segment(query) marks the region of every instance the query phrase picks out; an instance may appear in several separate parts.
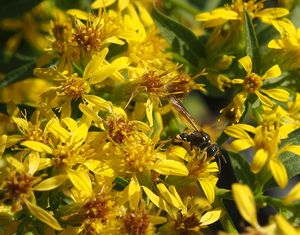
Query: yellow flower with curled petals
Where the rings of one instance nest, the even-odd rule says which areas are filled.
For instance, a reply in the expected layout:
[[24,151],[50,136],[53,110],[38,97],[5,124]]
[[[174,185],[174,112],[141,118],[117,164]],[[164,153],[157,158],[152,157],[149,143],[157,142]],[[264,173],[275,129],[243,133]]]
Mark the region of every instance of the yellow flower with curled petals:
[[261,226],[258,222],[257,218],[257,214],[255,200],[254,196],[250,188],[246,185],[236,183],[232,185],[232,191],[234,200],[241,215],[251,226],[247,227],[246,228],[243,234],[257,234],[280,235],[297,235],[298,233],[294,227],[280,214],[275,215],[271,220],[266,226]]
[[288,176],[285,167],[278,157],[284,152],[291,152],[297,155],[300,155],[300,146],[296,145],[287,145],[280,147],[281,140],[287,138],[288,134],[291,130],[290,128],[280,124],[276,113],[271,114],[267,114],[269,120],[264,120],[261,125],[254,127],[250,125],[246,124],[236,124],[225,128],[225,133],[230,136],[236,138],[229,144],[228,150],[235,152],[240,152],[250,148],[254,148],[254,157],[251,164],[251,171],[254,173],[258,173],[265,167],[270,170],[275,180],[280,187],[283,188],[287,185],[288,181]]
[[299,61],[300,51],[300,28],[296,28],[292,21],[285,19],[280,20],[272,22],[273,25],[280,34],[280,39],[273,39],[268,43],[268,47],[273,50],[269,56],[275,59],[275,61],[279,63],[282,67],[288,70],[293,70],[299,68],[300,60]]
[[244,15],[244,9],[248,12],[251,18],[257,18],[261,19],[264,23],[270,23],[274,21],[278,18],[282,17],[289,14],[288,10],[284,8],[264,8],[264,1],[258,0],[259,1],[253,0],[246,1],[242,0],[233,0],[231,5],[227,5],[224,7],[217,8],[209,12],[201,13],[196,16],[196,20],[200,21],[205,22],[204,27],[214,27],[222,25],[228,21],[243,21]]
[[157,189],[159,193],[159,196],[152,192],[148,187],[142,186],[145,193],[152,203],[159,208],[167,213],[170,218],[168,222],[165,226],[167,231],[171,231],[174,233],[200,232],[202,228],[205,228],[209,225],[219,220],[222,214],[222,210],[219,208],[212,209],[211,205],[205,200],[200,198],[191,198],[189,197],[182,200],[175,187],[172,185],[168,187],[161,183],[157,184]]
[[251,58],[249,56],[245,56],[238,61],[247,72],[245,79],[233,79],[232,82],[234,84],[241,84],[244,90],[236,95],[241,97],[245,101],[250,94],[254,94],[258,97],[262,104],[271,107],[274,105],[269,97],[270,97],[281,102],[287,102],[289,97],[289,92],[281,88],[263,89],[264,81],[278,77],[281,75],[281,71],[278,65],[275,65],[268,70],[261,76],[253,72],[253,67]]
[[280,102],[287,102],[289,98],[289,92],[284,89],[280,88],[276,88],[264,89],[265,82],[281,75],[281,71],[278,65],[274,65],[269,69],[261,76],[253,72],[253,66],[251,58],[249,56],[245,56],[238,61],[247,73],[246,77],[243,79],[236,78],[231,81],[232,84],[241,85],[243,90],[235,95],[232,102],[226,107],[221,110],[222,116],[227,119],[231,121],[231,123],[237,123],[242,115],[245,109],[244,104],[249,96],[256,95],[261,103],[263,105],[267,107],[274,107],[272,99],[276,100]]
[[22,162],[13,157],[6,157],[6,161],[8,165],[1,165],[0,176],[2,180],[0,187],[3,194],[1,198],[1,204],[6,205],[10,205],[12,212],[17,212],[21,211],[26,206],[31,214],[54,229],[57,230],[62,230],[62,228],[54,216],[49,212],[36,204],[36,199],[33,191],[39,191],[35,187],[44,181],[44,184],[53,189],[58,187],[65,182],[63,178],[58,179],[54,179],[51,177],[41,182],[42,178],[41,176],[35,176],[35,173],[39,170],[40,160],[39,154],[35,152],[31,152],[26,156],[21,157],[25,159]]
[[120,71],[126,69],[129,64],[128,58],[122,56],[114,60],[109,63],[105,58],[109,52],[108,48],[105,48],[95,56],[94,56],[86,66],[82,78],[76,73],[70,73],[66,71],[61,72],[54,68],[36,68],[34,71],[35,76],[52,81],[57,85],[49,89],[44,92],[41,97],[41,103],[45,103],[50,108],[62,107],[61,108],[62,117],[70,117],[71,113],[71,101],[74,100],[81,99],[85,102],[95,104],[93,105],[98,105],[100,101],[104,104],[106,101],[99,97],[92,94],[92,88],[99,87],[104,84],[106,79],[110,78],[117,83],[121,83],[124,79],[124,77]]
[[188,170],[190,179],[198,181],[203,191],[203,192],[209,203],[213,203],[215,199],[215,190],[218,179],[219,168],[215,158],[211,158],[211,159],[207,157],[205,150],[202,152],[197,149],[193,149],[193,150],[188,152],[186,149],[180,146],[175,145],[170,148],[169,156],[178,157],[186,161],[186,166]]

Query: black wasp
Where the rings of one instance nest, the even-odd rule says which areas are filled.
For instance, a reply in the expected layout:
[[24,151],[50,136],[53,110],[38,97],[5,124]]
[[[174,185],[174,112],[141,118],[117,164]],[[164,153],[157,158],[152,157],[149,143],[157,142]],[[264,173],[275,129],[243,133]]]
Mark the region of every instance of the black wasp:
[[176,136],[176,139],[182,141],[191,143],[191,147],[195,147],[200,149],[202,151],[206,151],[207,157],[210,158],[215,158],[221,154],[219,147],[216,143],[213,143],[209,135],[200,128],[196,123],[190,114],[184,107],[182,103],[176,98],[172,96],[171,95],[170,100],[173,106],[190,125],[194,130],[193,132],[189,133],[185,132],[180,134]]

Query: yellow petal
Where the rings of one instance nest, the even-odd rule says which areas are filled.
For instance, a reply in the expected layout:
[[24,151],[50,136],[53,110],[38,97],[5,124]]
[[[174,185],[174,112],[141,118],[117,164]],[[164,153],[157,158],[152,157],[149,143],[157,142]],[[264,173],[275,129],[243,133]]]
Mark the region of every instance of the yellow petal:
[[23,136],[19,135],[10,135],[7,137],[6,148],[8,148],[14,145],[23,140]]
[[155,225],[162,224],[167,222],[167,218],[159,216],[155,216],[149,215],[149,219],[151,223],[151,224]]
[[39,153],[35,152],[31,152],[25,159],[25,163],[26,163],[28,169],[28,173],[31,175],[35,175],[33,174],[38,170],[40,162],[40,158]]
[[81,191],[88,193],[90,196],[92,193],[92,186],[91,181],[87,173],[77,170],[67,169],[67,172],[70,179],[74,186]]
[[176,145],[172,145],[169,151],[169,155],[171,156],[175,156],[180,158],[184,160],[188,160],[189,155],[188,154],[187,150],[184,148],[180,146]]
[[21,145],[29,148],[38,152],[44,152],[48,154],[52,154],[52,148],[42,143],[35,141],[23,141],[21,144]]
[[283,199],[285,203],[290,203],[295,201],[300,200],[300,182],[295,185],[293,187],[290,191],[286,197],[283,198],[285,199]]
[[256,174],[257,173],[260,171],[267,161],[268,157],[268,152],[264,149],[262,148],[257,151],[256,152],[253,159],[251,166],[251,171]]
[[63,229],[57,221],[51,214],[40,207],[32,203],[25,199],[24,201],[27,207],[31,214],[35,216],[38,219],[45,223],[51,227],[56,230],[63,230]]
[[230,143],[228,147],[229,147],[230,151],[236,152],[240,152],[245,150],[253,146],[254,144],[252,139],[237,139],[239,140],[235,140]]
[[233,79],[232,78],[231,83],[236,84],[243,84],[244,82],[244,80],[242,79]]
[[179,201],[174,195],[172,195],[165,185],[161,183],[160,182],[157,186],[157,188],[159,191],[161,195],[164,199],[166,201],[172,206],[176,207],[177,209],[181,209],[183,208],[182,206],[183,204],[180,199]]
[[209,203],[212,204],[214,202],[215,198],[215,190],[216,184],[218,180],[219,179],[215,176],[211,175],[209,176],[204,178],[198,179],[198,180],[205,195]]
[[187,209],[183,202],[182,201],[179,194],[178,193],[174,185],[170,185],[168,188],[171,194],[175,196],[176,200],[181,204],[182,212],[184,214],[186,214],[187,213]]
[[58,139],[65,143],[70,137],[71,135],[66,129],[62,127],[58,120],[53,118],[48,123],[48,127],[47,127],[50,132]]
[[7,135],[1,135],[0,138],[0,160],[2,156],[5,151],[6,147],[7,139]]
[[269,98],[258,91],[255,91],[255,93],[258,97],[262,104],[263,104],[269,107],[273,107],[273,104],[270,98]]
[[128,188],[129,186],[128,193],[130,209],[132,210],[136,210],[138,207],[141,197],[141,189],[138,181],[136,177],[135,176],[131,178],[130,182]]
[[272,66],[269,70],[266,71],[262,77],[262,80],[267,79],[275,78],[280,76],[281,75],[281,71],[279,66],[277,65]]
[[250,188],[246,185],[240,184],[235,182],[232,186],[232,191],[234,200],[237,206],[240,213],[244,219],[252,225],[252,226],[257,227],[258,223],[256,213],[256,206],[253,194]]
[[286,145],[288,146],[284,146],[282,150],[286,151],[291,152],[299,156],[300,156],[300,146],[298,145]]
[[242,139],[251,139],[251,138],[247,132],[245,130],[241,129],[241,128],[240,124],[235,124],[237,125],[227,126],[224,131],[227,135],[228,135],[235,138]]
[[182,176],[186,176],[189,174],[188,170],[185,165],[181,162],[173,160],[169,160],[165,159],[166,160],[160,160],[155,163],[152,169],[156,171],[161,174],[166,175],[173,175]]
[[97,113],[91,109],[91,108],[86,105],[82,103],[80,104],[79,105],[79,110],[88,117],[96,123],[99,124],[103,123],[103,119],[97,115]]
[[12,117],[12,119],[17,125],[21,132],[24,133],[28,130],[29,130],[28,122],[26,120],[22,118]]
[[284,8],[266,8],[261,10],[255,14],[255,17],[257,17],[261,18],[262,21],[266,23],[271,23],[272,21],[270,20],[282,17],[289,14],[289,10],[288,10]]
[[271,89],[265,90],[261,89],[260,91],[272,98],[279,101],[283,102],[287,102],[289,98],[289,92],[283,89],[277,88],[273,88],[275,89]]
[[288,182],[288,176],[285,167],[282,162],[277,159],[272,159],[269,164],[270,164],[270,168],[273,176],[278,185],[282,188],[286,187],[286,186]]
[[199,222],[201,223],[201,226],[206,226],[211,224],[219,220],[221,216],[222,212],[222,210],[220,209],[216,209],[209,211],[204,214],[201,218]]
[[89,18],[89,14],[87,12],[75,9],[70,9],[66,11],[66,13],[79,19],[84,20],[88,20]]
[[7,157],[6,160],[8,163],[14,167],[15,167],[16,170],[20,171],[24,171],[25,169],[24,170],[24,165],[18,160],[13,157]]
[[244,56],[246,57],[241,58],[238,62],[242,65],[245,70],[246,70],[247,74],[250,74],[252,71],[252,61],[250,57],[248,56]]
[[151,191],[151,190],[144,186],[142,186],[143,189],[145,193],[152,203],[159,208],[169,213],[172,218],[175,219],[176,219],[176,214],[172,213],[172,210],[165,201]]
[[62,121],[68,128],[71,132],[74,132],[78,127],[77,122],[73,119],[69,117],[66,117],[62,119]]
[[84,164],[89,170],[98,175],[109,177],[114,177],[115,175],[114,171],[108,164],[103,161],[96,160],[92,159],[87,159],[84,163]]
[[282,215],[278,214],[274,216],[274,219],[277,225],[279,232],[278,230],[278,234],[285,235],[299,235],[299,233]]
[[83,75],[83,79],[85,80],[89,79],[92,75],[94,73],[98,70],[103,63],[104,60],[107,55],[109,50],[108,48],[104,48],[93,58],[90,61],[86,66]]
[[149,98],[148,97],[146,104],[146,115],[149,122],[149,126],[152,127],[153,125],[153,103],[151,99]]
[[38,184],[33,188],[36,191],[47,191],[52,190],[58,187],[64,183],[68,178],[68,176],[66,175],[57,175],[52,177],[51,177],[44,180]]
[[151,16],[144,6],[140,3],[139,2],[135,2],[135,4],[137,7],[140,14],[141,20],[143,21],[144,25],[148,27],[154,24],[153,20]]

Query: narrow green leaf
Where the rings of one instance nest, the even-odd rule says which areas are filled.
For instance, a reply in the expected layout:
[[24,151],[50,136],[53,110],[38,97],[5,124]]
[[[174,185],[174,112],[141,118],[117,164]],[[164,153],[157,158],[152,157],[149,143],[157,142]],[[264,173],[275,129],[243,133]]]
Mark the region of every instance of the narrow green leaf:
[[197,38],[193,32],[183,25],[159,11],[155,6],[152,11],[152,15],[158,26],[162,34],[165,38],[172,46],[173,50],[174,50],[184,57],[193,64],[197,64],[198,60],[198,52],[201,50],[199,46],[199,42]]
[[32,72],[35,67],[35,61],[31,61],[13,70],[6,74],[4,79],[0,81],[0,89],[2,88],[18,81],[24,80],[26,77],[32,75]]
[[255,177],[253,173],[251,172],[250,167],[250,166],[243,156],[240,155],[235,153],[229,152],[228,152],[230,159],[231,165],[233,169],[235,175],[237,179],[240,183],[246,184],[250,186],[252,188],[254,187]]
[[252,60],[253,64],[253,68],[254,72],[258,73],[258,75],[261,71],[261,61],[260,57],[259,46],[256,34],[252,20],[248,12],[244,9],[245,29],[245,43],[246,49],[245,47],[246,53],[246,55],[250,56]]
[[11,0],[9,1],[5,0],[1,0],[0,2],[1,6],[0,11],[0,19],[9,18],[19,17],[26,12],[30,10],[39,3],[42,1],[40,0]]

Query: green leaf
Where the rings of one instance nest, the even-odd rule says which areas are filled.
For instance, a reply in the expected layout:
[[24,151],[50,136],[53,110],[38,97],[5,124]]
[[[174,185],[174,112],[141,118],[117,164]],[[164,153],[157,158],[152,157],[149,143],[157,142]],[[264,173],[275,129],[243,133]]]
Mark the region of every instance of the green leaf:
[[240,183],[246,184],[252,188],[253,189],[254,187],[255,177],[253,173],[251,172],[250,167],[250,166],[243,156],[240,155],[235,153],[229,152],[228,152],[230,159],[231,165],[233,169],[233,171],[237,179]]
[[32,72],[35,67],[35,61],[31,61],[13,70],[6,74],[4,79],[0,81],[0,89],[13,83],[23,80],[27,77],[32,75]]
[[161,33],[165,38],[172,46],[173,49],[193,64],[198,64],[198,57],[197,53],[201,50],[198,39],[194,33],[186,27],[173,19],[167,16],[161,12],[154,6],[152,13],[152,15],[157,24],[160,29]]
[[0,19],[9,18],[19,17],[26,12],[30,10],[39,3],[42,1],[40,0],[11,0],[9,1],[5,0],[1,0],[0,3],[1,6],[0,11]]
[[245,51],[246,49],[246,55],[250,56],[252,60],[253,64],[253,71],[259,74],[261,71],[261,61],[260,57],[259,46],[256,34],[253,23],[249,14],[246,10],[244,10],[245,28],[245,47],[246,45]]

